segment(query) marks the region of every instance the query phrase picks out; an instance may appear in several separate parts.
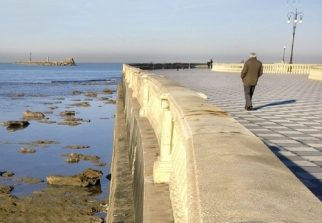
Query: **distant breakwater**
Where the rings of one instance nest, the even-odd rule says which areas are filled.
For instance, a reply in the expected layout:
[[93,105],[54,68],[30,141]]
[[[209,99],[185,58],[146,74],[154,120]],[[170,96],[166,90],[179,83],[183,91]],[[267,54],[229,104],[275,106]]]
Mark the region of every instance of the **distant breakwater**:
[[16,64],[30,65],[43,66],[75,66],[76,64],[73,58],[67,58],[63,61],[48,61],[50,60],[44,61],[26,61],[16,62]]
[[185,63],[180,62],[176,63],[134,63],[129,65],[139,68],[143,70],[150,70],[167,69],[183,69],[202,68],[207,68],[207,64],[205,63]]

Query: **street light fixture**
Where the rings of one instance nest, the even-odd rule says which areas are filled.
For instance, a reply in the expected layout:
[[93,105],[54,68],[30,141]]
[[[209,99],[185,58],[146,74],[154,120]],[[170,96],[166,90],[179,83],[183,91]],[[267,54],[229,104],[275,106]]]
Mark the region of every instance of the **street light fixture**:
[[289,12],[287,15],[288,20],[287,23],[292,23],[293,27],[292,45],[291,49],[290,64],[294,63],[293,62],[293,55],[294,41],[296,29],[297,24],[303,23],[302,22],[304,14],[304,13],[296,11],[298,10],[296,8],[295,12]]
[[282,62],[284,65],[285,61],[285,54],[286,46],[283,47],[283,53]]

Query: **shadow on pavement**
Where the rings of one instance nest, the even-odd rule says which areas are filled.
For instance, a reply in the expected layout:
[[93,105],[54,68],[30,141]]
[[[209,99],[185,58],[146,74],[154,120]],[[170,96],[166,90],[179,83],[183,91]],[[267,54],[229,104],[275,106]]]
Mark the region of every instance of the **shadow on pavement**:
[[253,108],[253,110],[258,110],[262,108],[271,106],[282,105],[287,104],[294,103],[297,101],[295,100],[284,100],[286,101],[281,101],[269,103],[264,105],[258,106]]
[[278,152],[283,150],[282,149],[275,145],[276,146],[269,145],[263,141],[267,147],[271,149],[271,150],[284,164],[287,168],[291,170],[296,177],[321,201],[322,201],[322,181],[321,181],[311,174],[306,170],[298,165],[287,157]]

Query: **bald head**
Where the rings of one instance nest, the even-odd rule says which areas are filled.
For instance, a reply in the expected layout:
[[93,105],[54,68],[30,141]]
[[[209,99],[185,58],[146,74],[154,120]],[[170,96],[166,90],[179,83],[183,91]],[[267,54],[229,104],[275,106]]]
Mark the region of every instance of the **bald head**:
[[252,58],[256,58],[256,56],[257,58],[256,53],[252,52],[253,53],[250,53],[249,57]]

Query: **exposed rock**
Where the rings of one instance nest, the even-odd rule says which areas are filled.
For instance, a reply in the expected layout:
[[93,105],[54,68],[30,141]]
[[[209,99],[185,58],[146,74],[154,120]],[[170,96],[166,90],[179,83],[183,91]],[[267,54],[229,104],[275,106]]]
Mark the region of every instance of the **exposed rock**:
[[54,144],[58,144],[58,142],[53,140],[39,140],[31,142],[31,144],[38,145],[45,145]]
[[108,173],[106,177],[110,182],[111,178],[111,173],[109,175]]
[[75,111],[62,111],[64,112],[60,112],[60,116],[75,116]]
[[3,177],[11,177],[15,175],[13,172],[7,171],[3,171],[5,172],[0,172],[0,176]]
[[84,160],[95,161],[95,162],[101,159],[99,158],[101,157],[94,155],[83,155],[82,159]]
[[100,100],[104,102],[106,104],[114,104],[117,102],[115,100],[107,97],[101,97]]
[[29,126],[30,123],[27,121],[5,121],[7,122],[3,122],[2,125],[7,126],[7,130],[10,131],[15,131],[23,129]]
[[52,106],[48,107],[49,109],[54,110],[60,108],[57,106]]
[[71,163],[76,163],[80,161],[81,159],[80,154],[75,153],[71,153],[69,154],[68,154],[66,159],[65,160],[66,162]]
[[66,162],[71,163],[76,163],[80,161],[81,160],[86,160],[96,163],[98,163],[100,159],[100,157],[95,155],[88,155],[76,153],[68,153],[70,154],[64,154],[64,156],[68,157],[65,160]]
[[59,144],[59,142],[52,140],[37,140],[35,141],[23,143],[19,143],[25,146],[34,147],[48,147],[48,145],[55,144]]
[[72,95],[78,95],[82,94],[82,92],[77,90],[73,90],[75,91],[72,91]]
[[107,97],[101,97],[100,100],[103,101],[107,101],[112,99],[108,97]]
[[33,120],[33,119],[37,120],[45,118],[45,115],[41,112],[33,112],[28,110],[24,112],[23,115],[24,119],[29,120]]
[[0,186],[0,194],[10,194],[11,192],[14,188],[13,186],[1,185]]
[[83,122],[90,122],[90,120],[86,120],[81,118],[78,118],[74,117],[75,113],[75,111],[64,111],[66,112],[61,112],[60,115],[64,117],[64,121],[62,122],[57,123],[60,125],[66,125],[73,126],[80,125],[82,121]]
[[71,149],[86,149],[91,147],[87,145],[67,145],[69,146],[65,146],[64,148]]
[[47,179],[48,184],[59,185],[81,186],[84,187],[92,186],[100,184],[100,177],[104,174],[100,171],[92,169],[86,169],[84,172],[73,176],[62,176],[58,175],[54,176],[48,176]]
[[18,182],[21,182],[31,184],[38,184],[44,182],[44,180],[36,178],[30,177],[18,177],[20,178],[16,178],[17,183]]
[[109,88],[105,89],[104,88],[103,93],[108,94],[113,94],[113,90],[111,89],[107,89]]
[[91,121],[87,119],[77,118],[70,116],[66,116],[64,120],[66,121],[73,122],[89,122]]
[[100,201],[96,200],[93,196],[96,189],[98,191],[99,186],[87,187],[86,188],[80,187],[60,187],[48,185],[43,191],[36,191],[30,195],[18,197],[12,196],[9,194],[0,194],[0,222],[7,223],[16,223],[29,222],[33,223],[58,222],[75,222],[86,223],[103,222],[101,218],[94,214],[99,213],[101,215],[106,212],[106,208],[102,206]]
[[74,106],[81,107],[88,107],[91,105],[87,102],[80,102],[78,103],[71,104]]
[[97,93],[95,92],[87,92],[86,91],[85,96],[90,97],[97,97]]
[[20,153],[27,154],[30,153],[28,154],[33,153],[37,152],[36,151],[35,149],[27,148],[21,148],[18,152]]
[[96,161],[95,164],[97,166],[105,166],[108,165],[104,162],[100,161]]
[[62,64],[65,66],[75,66],[76,64],[73,58],[66,58]]
[[116,101],[112,99],[111,99],[107,101],[104,101],[105,104],[116,104]]
[[82,124],[81,122],[77,121],[68,121],[64,120],[66,121],[59,122],[56,124],[61,125],[76,126]]

